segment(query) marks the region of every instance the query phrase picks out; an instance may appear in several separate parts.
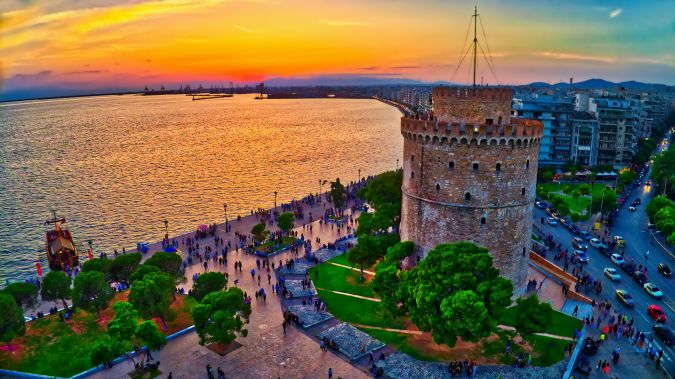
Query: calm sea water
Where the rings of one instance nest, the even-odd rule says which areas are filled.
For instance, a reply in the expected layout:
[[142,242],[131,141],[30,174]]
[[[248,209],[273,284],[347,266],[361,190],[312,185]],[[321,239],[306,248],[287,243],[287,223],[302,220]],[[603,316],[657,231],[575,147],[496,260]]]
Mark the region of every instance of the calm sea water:
[[164,219],[168,219],[170,235],[191,231],[200,224],[224,221],[223,203],[228,204],[228,217],[247,214],[254,208],[273,206],[274,191],[278,191],[278,204],[319,190],[319,180],[339,178],[344,182],[356,180],[360,168],[363,176],[394,169],[402,153],[403,141],[399,131],[399,111],[374,100],[321,99],[255,100],[249,95],[199,101],[180,95],[161,96],[114,96],[37,101],[0,104],[0,282],[35,275],[35,263],[39,261],[47,268],[44,252],[44,222],[53,208],[68,219],[70,231],[80,243],[92,239],[95,251],[134,247],[137,241],[157,241],[164,233]]

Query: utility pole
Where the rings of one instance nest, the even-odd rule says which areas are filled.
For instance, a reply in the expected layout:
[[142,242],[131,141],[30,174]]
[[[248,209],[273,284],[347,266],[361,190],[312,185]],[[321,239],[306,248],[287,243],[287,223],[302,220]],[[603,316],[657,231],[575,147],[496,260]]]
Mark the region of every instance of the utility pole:
[[475,9],[473,17],[474,19],[474,37],[473,44],[474,42],[473,55],[473,93],[475,96],[476,92],[476,76],[477,54],[477,19],[478,15],[477,10],[477,6],[475,6]]

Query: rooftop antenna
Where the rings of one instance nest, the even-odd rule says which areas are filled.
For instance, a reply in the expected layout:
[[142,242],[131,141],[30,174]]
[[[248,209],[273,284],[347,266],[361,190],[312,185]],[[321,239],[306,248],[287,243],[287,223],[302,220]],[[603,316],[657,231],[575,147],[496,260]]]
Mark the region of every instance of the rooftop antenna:
[[475,96],[476,92],[476,77],[477,55],[477,24],[478,20],[477,5],[475,6],[474,15],[472,16],[474,19],[474,34],[473,61],[473,93]]

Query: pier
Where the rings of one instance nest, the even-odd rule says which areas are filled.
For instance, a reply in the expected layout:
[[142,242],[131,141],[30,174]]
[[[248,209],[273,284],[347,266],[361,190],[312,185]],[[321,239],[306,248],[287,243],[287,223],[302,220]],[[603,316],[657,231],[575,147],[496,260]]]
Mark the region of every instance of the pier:
[[220,98],[229,98],[234,96],[231,94],[188,94],[185,96],[192,96],[192,100],[194,101],[199,100],[213,99]]

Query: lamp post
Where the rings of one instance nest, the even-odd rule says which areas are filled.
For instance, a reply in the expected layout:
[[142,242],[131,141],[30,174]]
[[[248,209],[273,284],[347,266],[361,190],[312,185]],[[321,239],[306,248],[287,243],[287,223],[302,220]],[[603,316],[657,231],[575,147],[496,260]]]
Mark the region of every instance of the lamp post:
[[277,196],[278,192],[276,191],[274,191],[274,208],[278,207],[277,206]]
[[165,225],[165,239],[168,239],[168,220],[166,219],[163,221]]
[[227,218],[227,204],[225,203],[223,204],[224,210],[224,212],[226,224],[227,224],[228,219]]
[[396,162],[396,172],[398,169],[399,163],[399,159],[397,159]]

